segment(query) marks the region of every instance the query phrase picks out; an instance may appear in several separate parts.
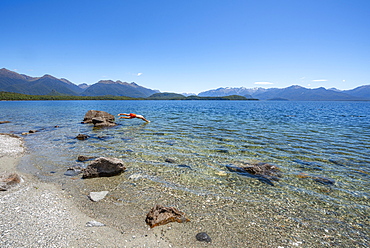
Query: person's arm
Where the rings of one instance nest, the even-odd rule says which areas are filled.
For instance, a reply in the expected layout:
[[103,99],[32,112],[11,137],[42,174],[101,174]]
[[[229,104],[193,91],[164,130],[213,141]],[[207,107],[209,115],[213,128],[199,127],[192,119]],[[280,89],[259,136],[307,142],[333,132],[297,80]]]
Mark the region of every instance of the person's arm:
[[151,122],[144,117],[142,116],[139,118],[149,123],[149,122]]

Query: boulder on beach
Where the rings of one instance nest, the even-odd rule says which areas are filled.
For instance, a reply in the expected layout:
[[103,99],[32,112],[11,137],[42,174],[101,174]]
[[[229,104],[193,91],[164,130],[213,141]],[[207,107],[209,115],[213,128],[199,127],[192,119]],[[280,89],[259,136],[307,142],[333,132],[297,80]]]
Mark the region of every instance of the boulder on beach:
[[166,207],[159,205],[154,206],[147,215],[145,222],[152,228],[156,226],[163,225],[164,225],[171,222],[177,222],[181,223],[191,221],[187,218],[186,218],[184,213],[173,207]]
[[6,191],[10,189],[12,187],[18,185],[21,181],[22,180],[20,176],[16,173],[5,173],[0,175],[0,191]]
[[83,170],[83,174],[82,178],[108,177],[118,175],[125,171],[126,169],[122,160],[117,158],[111,158],[101,157],[94,160],[84,169]]
[[93,123],[95,127],[107,127],[114,126],[118,125],[114,122],[115,120],[115,116],[104,111],[90,110],[85,114],[85,115],[82,123],[86,124],[87,123]]

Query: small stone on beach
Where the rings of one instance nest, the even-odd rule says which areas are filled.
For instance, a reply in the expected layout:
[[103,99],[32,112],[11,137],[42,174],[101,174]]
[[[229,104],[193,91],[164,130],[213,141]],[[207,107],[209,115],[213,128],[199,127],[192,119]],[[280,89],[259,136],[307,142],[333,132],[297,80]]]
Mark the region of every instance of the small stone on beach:
[[5,191],[11,188],[11,187],[16,185],[20,183],[22,179],[21,178],[18,174],[14,173],[9,173],[11,174],[4,174],[0,175],[0,191]]
[[101,200],[105,198],[105,196],[110,192],[108,191],[103,191],[99,192],[90,192],[89,197],[92,201],[96,202]]
[[86,223],[86,227],[99,227],[104,226],[106,225],[102,223],[94,220],[93,220],[91,221],[90,221]]
[[199,241],[207,242],[211,242],[211,239],[207,233],[203,232],[200,233],[199,233],[196,235],[196,239]]
[[180,223],[187,222],[191,221],[187,218],[186,218],[184,213],[173,207],[166,207],[159,205],[154,206],[147,215],[145,222],[152,228],[156,226],[163,225],[164,225],[171,222],[176,222]]

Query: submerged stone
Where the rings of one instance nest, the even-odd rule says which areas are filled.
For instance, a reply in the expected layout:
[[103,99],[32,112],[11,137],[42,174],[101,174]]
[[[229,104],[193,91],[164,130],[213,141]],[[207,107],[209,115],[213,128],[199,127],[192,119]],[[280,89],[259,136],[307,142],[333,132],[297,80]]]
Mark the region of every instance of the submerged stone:
[[122,160],[117,158],[111,158],[101,157],[92,161],[83,171],[83,178],[105,177],[108,177],[118,175],[125,171],[126,169]]
[[81,140],[85,140],[89,138],[89,136],[85,134],[78,134],[76,137],[76,139]]
[[315,176],[317,177],[312,177],[313,180],[319,183],[326,185],[334,185],[335,181],[335,180],[332,179],[319,176]]
[[93,159],[94,158],[96,157],[89,156],[79,155],[77,159],[78,161],[82,162]]
[[303,179],[308,178],[313,180],[319,183],[326,185],[333,185],[335,184],[335,180],[328,178],[320,176],[310,175],[305,173],[301,173],[297,175],[297,177]]
[[237,166],[231,165],[226,166],[229,171],[234,172],[235,172],[241,175],[248,176],[256,178],[262,182],[274,186],[273,182],[270,180],[278,181],[281,177],[281,172],[279,168],[277,166],[270,164],[262,162],[239,162],[235,164]]
[[165,162],[170,163],[176,163],[175,159],[170,158],[166,158],[165,161]]

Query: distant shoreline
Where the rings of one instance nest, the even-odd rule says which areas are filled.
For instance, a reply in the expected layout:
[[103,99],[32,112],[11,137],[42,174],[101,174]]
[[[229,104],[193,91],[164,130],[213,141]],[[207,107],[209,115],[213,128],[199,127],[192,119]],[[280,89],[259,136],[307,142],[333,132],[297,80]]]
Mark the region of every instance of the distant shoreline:
[[208,97],[190,96],[186,97],[181,95],[182,96],[175,95],[177,96],[163,96],[161,95],[152,97],[142,98],[135,98],[123,96],[113,96],[109,95],[101,96],[83,96],[61,95],[29,95],[17,93],[8,92],[0,92],[0,101],[26,101],[49,100],[187,100],[185,101],[194,100],[243,100],[241,101],[249,100],[258,101],[258,99],[252,99],[241,96],[235,95],[220,97]]

